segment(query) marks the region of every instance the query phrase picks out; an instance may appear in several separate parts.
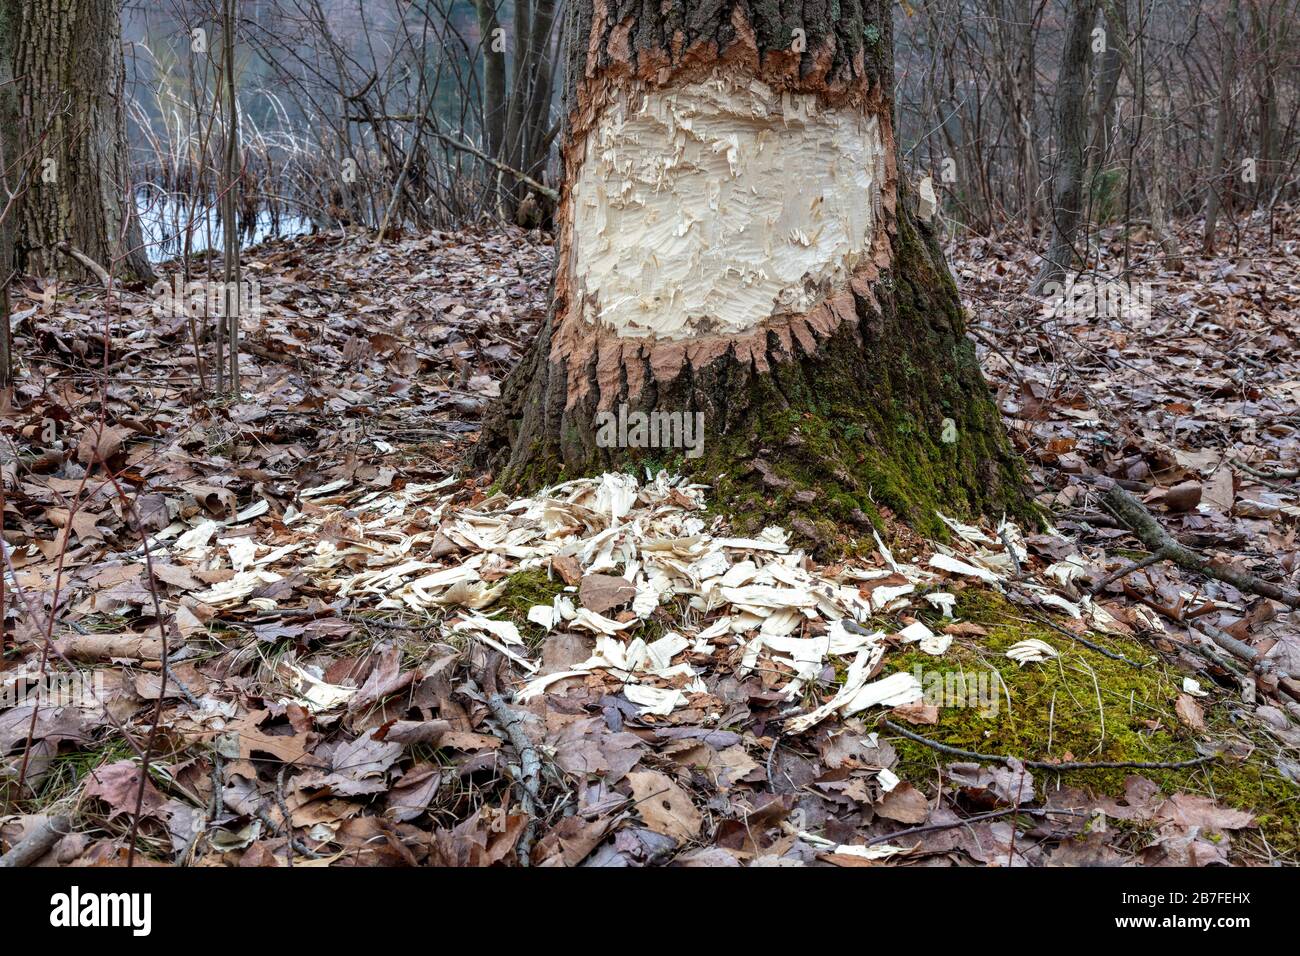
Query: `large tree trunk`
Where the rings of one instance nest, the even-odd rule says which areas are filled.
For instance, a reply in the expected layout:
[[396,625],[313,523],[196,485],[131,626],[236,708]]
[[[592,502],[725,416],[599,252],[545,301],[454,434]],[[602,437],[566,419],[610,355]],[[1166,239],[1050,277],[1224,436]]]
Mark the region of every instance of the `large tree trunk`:
[[23,0],[10,6],[17,25],[14,69],[19,105],[19,149],[40,156],[24,199],[15,242],[20,267],[36,274],[87,274],[75,260],[58,252],[63,243],[123,277],[152,279],[130,194],[125,134],[124,71],[118,0]]
[[[570,5],[563,190],[557,216],[557,262],[553,308],[533,348],[509,380],[480,442],[479,461],[495,468],[503,487],[517,488],[634,464],[682,469],[714,484],[714,497],[744,524],[756,525],[774,515],[806,536],[828,543],[865,531],[874,519],[900,513],[925,532],[939,529],[933,512],[1026,512],[1018,470],[964,330],[959,298],[929,225],[915,216],[915,198],[901,198],[893,129],[890,6],[886,0],[841,0],[836,19],[822,2],[776,4],[588,1]],[[661,431],[637,432],[634,414],[658,414]],[[609,446],[620,408],[631,428]],[[692,430],[702,420],[702,445]]]

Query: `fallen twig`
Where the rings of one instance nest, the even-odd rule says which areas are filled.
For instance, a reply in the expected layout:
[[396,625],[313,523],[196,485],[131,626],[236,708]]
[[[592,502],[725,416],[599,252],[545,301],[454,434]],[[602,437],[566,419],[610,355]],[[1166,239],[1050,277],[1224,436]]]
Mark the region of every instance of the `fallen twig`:
[[88,256],[66,242],[60,242],[57,246],[59,251],[71,258],[93,274],[108,289],[111,285],[111,279],[107,271],[100,265]]
[[1113,583],[1138,571],[1172,557],[1173,556],[1162,550],[1151,554],[1140,561],[1130,563],[1106,576],[1092,589],[1091,594],[1094,598]]
[[891,841],[901,837],[954,828],[982,821],[1008,816],[1013,814],[1038,817],[1053,815],[1070,816],[1092,816],[1084,811],[1057,809],[1013,807],[983,813],[946,823],[932,824],[913,827],[868,840],[863,846],[870,846]]
[[65,816],[53,816],[44,821],[0,858],[0,868],[14,868],[32,865],[47,853],[62,837],[71,831],[71,821]]
[[1122,654],[1108,649],[1056,623],[1045,615],[1034,613],[1033,616],[1035,620],[1080,644],[1107,658],[1124,663],[1138,670],[1143,669],[1146,665],[1140,662],[1134,661]]
[[1233,459],[1233,464],[1255,477],[1263,479],[1270,479],[1284,481],[1300,478],[1300,469],[1283,469],[1268,471],[1253,467],[1237,459]]
[[1143,504],[1116,484],[1104,493],[1103,500],[1153,554],[1159,554],[1188,570],[1204,574],[1232,585],[1240,591],[1254,593],[1294,608],[1300,607],[1300,592],[1267,581],[1225,565],[1212,563],[1192,549],[1180,543],[1162,527]]
[[500,658],[494,654],[488,665],[489,682],[487,700],[488,707],[506,734],[520,761],[520,778],[516,781],[520,794],[520,802],[529,819],[517,851],[521,866],[528,866],[540,808],[540,785],[541,759],[523,729],[523,716],[517,711],[512,709],[496,688],[496,670],[500,663]]

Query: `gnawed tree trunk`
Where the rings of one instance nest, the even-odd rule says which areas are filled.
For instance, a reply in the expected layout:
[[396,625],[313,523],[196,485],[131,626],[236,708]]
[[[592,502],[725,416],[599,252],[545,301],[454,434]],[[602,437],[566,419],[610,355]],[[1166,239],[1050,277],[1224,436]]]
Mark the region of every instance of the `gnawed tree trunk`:
[[24,0],[14,5],[17,23],[14,70],[19,104],[19,149],[40,155],[23,200],[15,243],[20,267],[34,274],[90,275],[76,260],[57,251],[63,243],[121,277],[152,279],[129,189],[125,132],[124,75],[119,0]]
[[[712,482],[716,501],[753,526],[775,515],[808,537],[828,542],[863,533],[875,518],[898,512],[927,532],[938,528],[933,511],[1025,513],[1019,473],[965,332],[957,292],[930,229],[900,199],[893,127],[890,5],[882,0],[842,0],[834,20],[823,3],[764,4],[667,2],[649,7],[627,0],[599,0],[572,6],[563,155],[565,181],[557,216],[557,262],[553,307],[534,347],[510,378],[480,441],[478,456],[511,489],[633,465],[672,467]],[[609,446],[620,410],[631,427]],[[635,414],[659,416],[638,433]],[[702,415],[702,446],[689,432]]]

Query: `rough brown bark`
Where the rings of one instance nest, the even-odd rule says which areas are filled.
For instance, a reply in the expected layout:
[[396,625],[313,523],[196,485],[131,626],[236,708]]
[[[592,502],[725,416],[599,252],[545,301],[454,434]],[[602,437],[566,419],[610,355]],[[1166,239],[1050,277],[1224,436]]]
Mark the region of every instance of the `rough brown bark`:
[[[939,529],[933,511],[1027,513],[1019,470],[967,339],[958,296],[930,226],[915,217],[915,199],[901,190],[893,142],[890,5],[884,0],[840,0],[836,19],[827,3],[724,2],[704,3],[598,0],[571,5],[563,155],[565,183],[557,213],[557,264],[553,308],[533,348],[506,383],[500,403],[486,423],[476,457],[511,489],[633,465],[669,465],[714,483],[714,497],[746,523],[758,524],[772,515],[823,544],[865,531],[878,518],[899,513],[927,532]],[[699,333],[680,340],[628,335],[586,322],[579,302],[583,277],[574,274],[573,185],[584,155],[585,138],[613,103],[634,103],[649,91],[675,89],[719,74],[758,78],[774,90],[815,95],[822,109],[856,111],[876,117],[885,150],[873,244],[851,274],[802,314],[777,314],[740,335]],[[621,405],[633,410],[704,414],[704,454],[695,460],[671,450],[599,447],[596,414]],[[806,49],[795,53],[790,40],[796,30],[805,31]]]
[[1239,7],[1238,0],[1231,0],[1228,6],[1226,27],[1222,35],[1223,55],[1218,103],[1212,143],[1210,176],[1204,213],[1202,252],[1207,256],[1215,253],[1215,232],[1220,211],[1224,204],[1223,195],[1231,191],[1231,183],[1224,170],[1225,157],[1232,110],[1232,87],[1236,79],[1236,51]]
[[17,103],[14,91],[12,66],[17,4],[14,0],[0,0],[0,401],[12,385],[13,363],[9,287],[14,265],[14,231],[15,209],[9,199],[18,189],[20,176],[23,165],[16,136],[17,120]]
[[1087,143],[1086,118],[1087,71],[1092,28],[1096,17],[1097,0],[1080,0],[1073,5],[1065,36],[1061,66],[1057,83],[1057,158],[1052,180],[1053,195],[1051,208],[1052,226],[1050,244],[1034,285],[1035,292],[1041,292],[1048,283],[1058,281],[1073,268],[1078,258],[1075,246],[1083,215],[1083,182],[1087,166],[1085,151]]
[[14,70],[19,108],[18,137],[20,150],[41,156],[22,202],[15,247],[20,267],[35,274],[69,274],[85,278],[89,273],[72,258],[57,252],[63,242],[121,277],[152,279],[130,193],[125,135],[124,76],[119,0],[25,0],[18,5]]
[[500,161],[505,161],[506,157],[502,155],[502,146],[505,135],[506,105],[506,62],[504,48],[498,48],[497,37],[500,26],[496,10],[495,0],[475,0],[484,59],[483,114],[486,154]]

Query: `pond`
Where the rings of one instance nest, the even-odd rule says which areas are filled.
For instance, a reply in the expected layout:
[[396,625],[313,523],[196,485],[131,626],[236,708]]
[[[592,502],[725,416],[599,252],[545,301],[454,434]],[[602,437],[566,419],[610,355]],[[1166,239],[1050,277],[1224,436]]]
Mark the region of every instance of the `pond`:
[[[191,207],[189,199],[179,195],[163,195],[148,190],[137,193],[137,209],[149,260],[155,264],[181,255],[185,249],[185,234],[189,231],[191,253],[197,255],[209,248],[219,255],[224,242],[223,227],[214,201],[200,202]],[[287,238],[312,232],[313,223],[310,217],[282,208],[260,208],[253,222],[243,222],[243,246],[249,246],[274,238]]]

